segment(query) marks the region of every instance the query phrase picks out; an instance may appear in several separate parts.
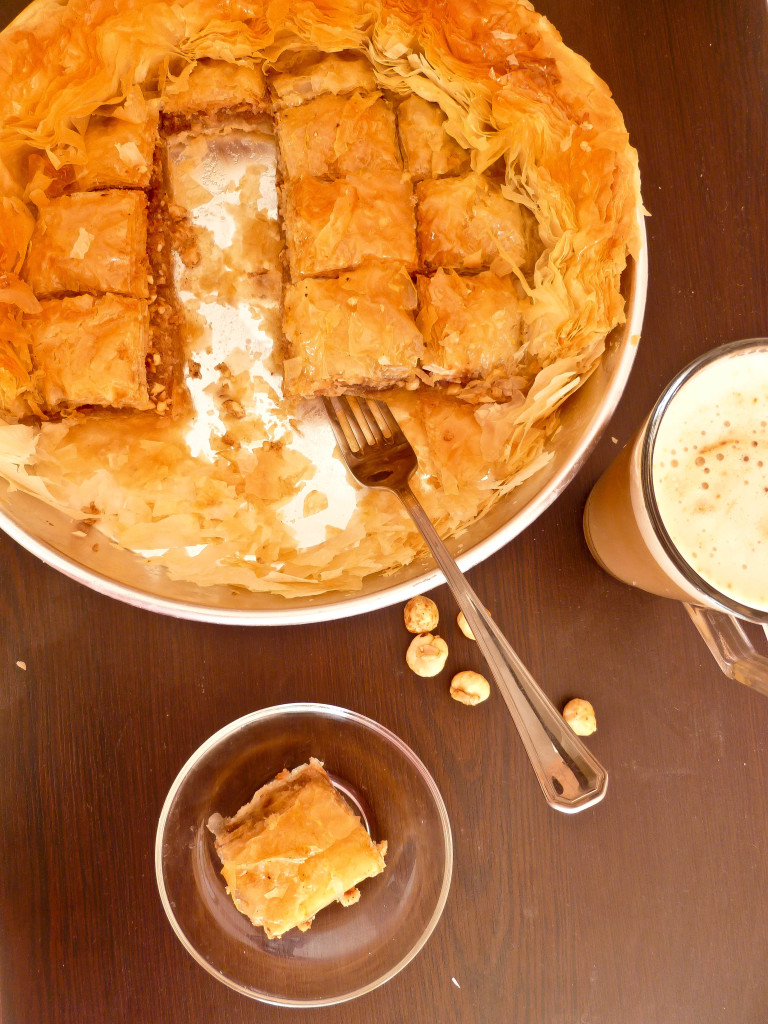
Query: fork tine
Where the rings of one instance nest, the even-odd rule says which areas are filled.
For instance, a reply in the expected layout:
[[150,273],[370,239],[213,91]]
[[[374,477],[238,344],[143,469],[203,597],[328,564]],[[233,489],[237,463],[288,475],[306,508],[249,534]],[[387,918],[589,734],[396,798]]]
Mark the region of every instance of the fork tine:
[[368,443],[363,430],[359,422],[349,401],[346,396],[340,396],[337,400],[344,416],[347,424],[357,443],[361,452]]
[[331,400],[329,397],[323,397],[323,401],[337,444],[344,455],[350,452],[350,446]]
[[386,403],[380,400],[376,400],[376,405],[392,435],[392,439],[396,440],[404,438],[403,431]]
[[389,440],[384,434],[379,424],[368,400],[362,397],[357,397],[357,403],[359,408],[364,417],[373,438],[375,444],[382,444]]

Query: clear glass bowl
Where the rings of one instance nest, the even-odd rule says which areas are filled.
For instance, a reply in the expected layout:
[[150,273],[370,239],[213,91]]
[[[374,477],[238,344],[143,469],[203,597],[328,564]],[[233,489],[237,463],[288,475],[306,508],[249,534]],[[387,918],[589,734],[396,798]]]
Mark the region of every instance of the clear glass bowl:
[[[291,1006],[322,1006],[355,998],[384,983],[405,967],[423,946],[439,920],[447,898],[452,872],[452,839],[447,811],[434,781],[418,757],[389,730],[360,714],[329,705],[303,703],[271,707],[241,718],[217,732],[193,754],[174,781],[163,807],[157,831],[155,860],[158,886],[165,911],[183,946],[210,974],[240,993],[273,1004]],[[375,841],[388,840],[387,867],[381,875],[360,883],[361,900],[347,909],[336,903],[320,912],[307,932],[292,931],[273,941],[236,909],[226,890],[212,836],[205,823],[214,811],[229,817],[280,770],[306,763],[311,755],[319,759],[343,795],[356,809]]]

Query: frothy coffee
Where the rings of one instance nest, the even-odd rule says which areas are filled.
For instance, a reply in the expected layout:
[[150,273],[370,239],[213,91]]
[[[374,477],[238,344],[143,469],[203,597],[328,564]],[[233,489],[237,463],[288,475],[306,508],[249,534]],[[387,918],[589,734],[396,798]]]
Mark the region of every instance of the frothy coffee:
[[672,542],[697,574],[724,596],[756,610],[768,611],[768,347],[735,353],[704,366],[683,385],[670,402],[659,425],[653,456],[653,481],[658,510]]

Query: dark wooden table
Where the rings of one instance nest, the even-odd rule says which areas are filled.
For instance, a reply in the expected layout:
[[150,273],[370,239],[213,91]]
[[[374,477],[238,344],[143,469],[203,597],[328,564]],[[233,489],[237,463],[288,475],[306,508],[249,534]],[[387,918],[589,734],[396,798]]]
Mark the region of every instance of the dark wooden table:
[[[306,1012],[306,1020],[341,1024],[355,1021],[484,1024],[763,1024],[768,1018],[768,857],[768,700],[722,677],[679,605],[635,592],[605,576],[592,562],[581,536],[580,515],[590,486],[640,421],[666,380],[699,352],[729,340],[768,333],[766,174],[768,170],[768,14],[763,0],[726,4],[711,0],[543,0],[540,4],[565,37],[611,85],[640,154],[649,231],[650,285],[643,340],[626,394],[601,443],[565,494],[524,535],[469,574],[472,582],[555,703],[580,694],[595,703],[600,728],[589,744],[612,774],[604,803],[572,819],[548,810],[499,696],[470,711],[447,696],[445,679],[419,680],[404,667],[401,607],[326,625],[265,629],[199,625],[148,614],[99,596],[45,567],[10,540],[0,536],[0,813],[2,817],[0,904],[0,1000],[3,1024],[186,1024],[284,1022],[304,1015],[251,1002],[217,983],[182,948],[164,917],[154,879],[154,833],[162,802],[181,764],[214,729],[253,709],[295,699],[335,702],[369,715],[393,729],[422,756],[442,791],[454,826],[455,870],[446,912],[421,955],[388,985],[352,1004]],[[477,652],[456,642],[448,668],[479,664]],[[445,616],[453,615],[451,598],[444,587],[434,595]]]

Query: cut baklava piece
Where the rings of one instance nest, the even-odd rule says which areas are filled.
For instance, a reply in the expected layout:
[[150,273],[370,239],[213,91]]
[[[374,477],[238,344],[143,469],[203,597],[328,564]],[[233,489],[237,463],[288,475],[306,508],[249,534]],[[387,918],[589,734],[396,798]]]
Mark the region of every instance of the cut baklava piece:
[[375,844],[351,808],[334,787],[320,762],[313,759],[290,772],[282,771],[230,819],[215,813],[207,824],[213,833],[227,889],[237,909],[257,927],[262,927],[269,939],[277,938],[293,928],[308,929],[315,915],[336,900],[346,906],[359,899],[358,883],[381,873],[385,867],[386,842]]
[[285,176],[292,179],[306,176],[337,177],[361,171],[398,170],[402,167],[396,140],[394,114],[390,105],[377,94],[356,92],[347,97],[328,94],[294,108],[287,108],[278,114],[276,128]]
[[376,89],[376,82],[371,64],[364,56],[343,52],[328,55],[311,54],[298,61],[292,69],[273,75],[269,82],[276,107],[297,106],[313,98],[326,94],[342,95],[358,89],[368,92]]
[[155,111],[146,111],[146,117],[140,121],[128,120],[120,117],[95,115],[91,117],[84,138],[86,163],[75,168],[74,190],[82,191],[115,188],[147,188],[150,182],[153,155],[158,136],[158,117]]
[[40,314],[27,317],[26,324],[31,336],[31,353],[34,366],[40,373],[42,395],[47,409],[52,410],[90,405],[120,408],[146,409],[151,407],[148,397],[145,361],[149,345],[149,307],[145,300],[113,294],[97,297],[82,295],[43,302]]
[[164,130],[171,133],[191,129],[200,131],[250,120],[267,110],[268,104],[264,75],[261,67],[204,59],[199,61],[189,75],[170,86],[163,99],[162,108]]
[[490,182],[480,174],[472,173],[464,176],[421,181],[416,186],[419,251],[426,267],[449,267],[457,269],[477,270],[491,267],[499,273],[508,273],[514,266],[524,272],[529,271],[536,255],[536,225],[533,216],[519,204],[503,195],[499,186]]
[[417,284],[419,303],[418,324],[424,337],[426,346],[422,362],[423,369],[439,379],[463,383],[472,379],[514,375],[518,369],[517,355],[523,340],[523,323],[520,311],[521,290],[518,282],[508,276],[500,277],[489,271],[470,276],[459,275],[452,271],[438,270],[432,278],[418,277]]
[[321,275],[358,267],[366,258],[388,260],[404,264],[409,270],[416,269],[418,258],[416,246],[413,202],[410,181],[399,172],[359,173],[331,181],[308,177],[287,183],[282,189],[283,212],[291,274],[294,281],[305,276]]
[[284,331],[287,347],[284,369],[284,390],[291,395],[330,395],[362,389],[378,389],[417,380],[415,370],[423,350],[423,339],[414,322],[416,293],[408,273],[401,265],[371,262],[336,279],[307,279],[287,287],[285,298]]
[[397,111],[397,120],[400,142],[405,159],[407,169],[415,180],[441,177],[445,175],[462,175],[470,170],[470,155],[446,131],[444,127],[446,116],[438,105],[413,95],[400,104]]
[[139,297],[148,296],[147,235],[146,196],[140,191],[108,190],[78,193],[54,199],[40,210],[24,269],[24,276],[38,297],[52,297],[66,293],[98,293],[111,292]]

